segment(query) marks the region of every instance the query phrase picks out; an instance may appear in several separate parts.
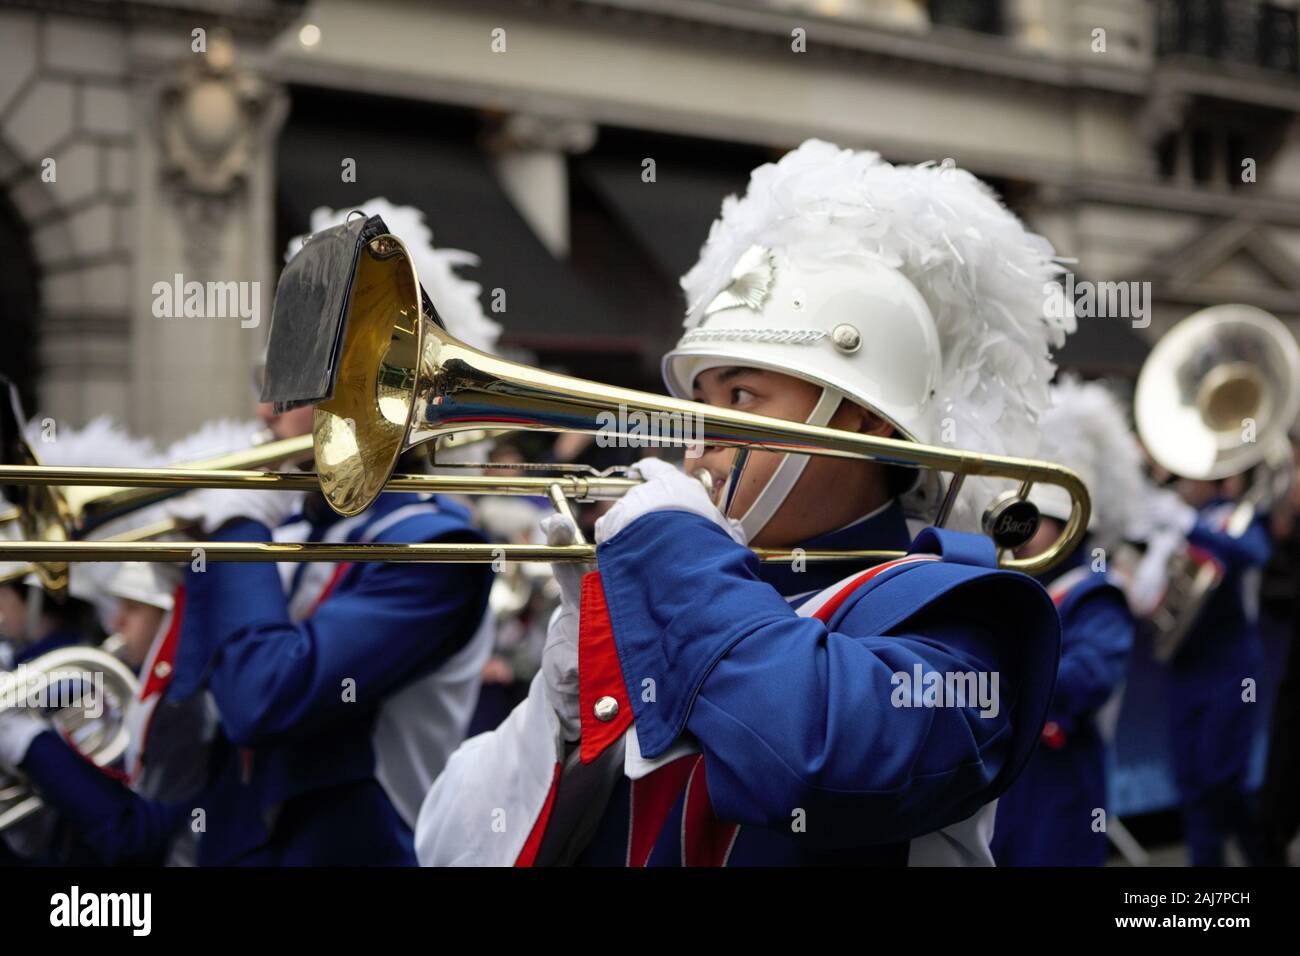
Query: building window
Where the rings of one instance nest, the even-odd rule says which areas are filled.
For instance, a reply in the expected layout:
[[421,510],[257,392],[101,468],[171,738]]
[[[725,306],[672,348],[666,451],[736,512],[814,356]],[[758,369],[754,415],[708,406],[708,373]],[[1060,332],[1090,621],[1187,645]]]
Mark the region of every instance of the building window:
[[1244,160],[1253,160],[1261,170],[1275,155],[1282,142],[1282,133],[1287,127],[1288,114],[1270,110],[1200,102],[1183,129],[1170,132],[1156,145],[1156,158],[1161,178],[1181,185],[1220,190],[1231,190],[1243,187],[1242,173]]
[[931,22],[937,26],[994,34],[1004,33],[1004,20],[1001,0],[929,0],[929,14]]
[[1183,55],[1247,65],[1296,74],[1300,65],[1296,9],[1258,0],[1158,0],[1157,13],[1158,53],[1163,57]]

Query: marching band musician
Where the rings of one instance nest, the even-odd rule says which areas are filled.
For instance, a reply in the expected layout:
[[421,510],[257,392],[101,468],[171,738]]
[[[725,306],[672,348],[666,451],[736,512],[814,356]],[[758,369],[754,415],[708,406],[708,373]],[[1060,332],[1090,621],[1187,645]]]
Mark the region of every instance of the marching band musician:
[[[83,587],[84,577],[74,572],[68,594],[57,598],[45,592],[34,574],[0,583],[0,671],[14,670],[30,664],[46,654],[59,649],[93,642],[100,635],[93,608]],[[59,838],[57,819],[51,814],[39,812],[17,826],[6,829],[0,842],[0,866],[66,863],[78,862],[78,858]],[[8,770],[3,755],[9,747],[22,745],[22,731],[14,734],[0,718],[0,774]]]
[[[110,862],[160,862],[187,827],[198,834],[198,865],[413,865],[412,829],[420,800],[468,725],[493,635],[485,610],[492,571],[479,565],[397,564],[197,564],[187,569],[168,636],[153,658],[146,688],[172,701],[211,700],[220,721],[201,791],[184,799],[145,799],[93,770],[52,735],[39,735],[24,753],[0,755],[46,785],[43,796],[73,821],[82,838]],[[218,541],[455,542],[482,541],[466,510],[437,495],[387,494],[356,518],[339,518],[317,493],[199,491],[169,505],[172,513],[199,525],[206,539]],[[444,318],[482,328],[476,285],[456,277],[452,266],[469,260],[463,254],[433,250],[421,214],[377,201],[386,217],[404,224],[404,237],[424,262],[420,271],[438,292]],[[310,408],[277,415],[265,405],[258,410],[277,439],[308,433],[312,427]],[[336,214],[318,209],[312,227]]]
[[[8,587],[0,587],[0,630],[22,624],[24,605],[38,610],[47,638],[20,651],[12,666],[30,663],[49,651],[78,644],[98,644],[106,628],[118,645],[110,649],[133,670],[138,670],[157,630],[154,605],[170,596],[141,591],[139,572],[151,574],[140,565],[133,584],[128,584],[127,566],[112,564],[75,564],[70,566],[67,596],[58,599],[41,590],[36,574],[28,574],[25,591],[15,590],[19,603],[12,603]],[[26,438],[49,464],[80,464],[90,461],[120,467],[156,458],[152,443],[131,437],[121,425],[102,415],[80,429],[49,427],[35,419],[25,425]],[[60,815],[46,807],[3,832],[4,845],[0,845],[0,862],[43,865],[94,864],[98,856],[80,843]],[[30,719],[29,713],[1,713],[0,718],[0,771],[14,771],[17,761],[6,761],[5,753],[22,754],[33,737],[47,728],[46,721]],[[50,623],[61,620],[64,625],[49,631]],[[11,666],[0,654],[0,670]],[[131,593],[124,596],[119,587],[126,587]]]
[[85,643],[92,639],[97,632],[93,608],[79,597],[72,595],[56,598],[44,592],[32,575],[25,579],[0,582],[0,670],[9,670],[59,648]]
[[[1107,556],[1120,544],[1142,498],[1141,455],[1118,403],[1103,385],[1066,379],[1052,389],[1052,404],[1040,420],[1045,442],[1044,456],[1077,472],[1089,488],[1093,503],[1089,532],[1069,557],[1039,577],[1057,607],[1062,627],[1061,655],[1054,694],[1039,746],[1020,777],[999,800],[992,850],[998,866],[1100,866],[1106,861],[1106,781],[1107,711],[1114,710],[1137,627],[1124,593],[1108,574]],[[1071,512],[1068,497],[1055,486],[1036,485],[1029,496],[1045,518],[1034,538],[1016,552],[1020,558],[1040,554],[1060,532]]]
[[[87,564],[72,568],[72,587],[95,604],[111,604],[110,629],[116,644],[111,651],[133,670],[146,676],[169,629],[174,590],[180,576],[168,566],[128,563],[102,566],[107,572],[90,572]],[[189,715],[173,707],[164,721],[154,721],[156,702],[143,693],[130,702],[123,719],[130,730],[130,743],[121,764],[97,770],[127,782],[143,794],[155,796],[184,782],[183,767],[191,780],[200,783],[207,777],[199,745],[205,738]],[[97,850],[80,839],[77,830],[48,805],[26,821],[4,832],[5,841],[28,862],[92,865],[103,859]],[[11,715],[0,716],[0,752],[15,747],[29,748],[37,735],[49,733],[54,753],[68,749],[60,736],[43,720]],[[23,768],[37,773],[34,782],[42,791],[61,788],[34,764]],[[85,773],[79,766],[70,779],[75,782]],[[200,713],[200,721],[210,727],[214,720]],[[12,772],[18,765],[13,762],[3,768]],[[148,746],[148,773],[143,773]],[[159,723],[166,731],[151,733]],[[195,786],[187,786],[181,792],[193,792]],[[158,737],[167,742],[166,746],[157,745]]]
[[[993,802],[1019,772],[1042,731],[1056,668],[1060,631],[1051,601],[1033,579],[997,569],[993,544],[985,537],[927,528],[914,538],[907,519],[934,515],[934,475],[866,461],[711,448],[688,466],[707,469],[710,489],[656,458],[639,463],[646,482],[622,498],[596,525],[599,571],[583,577],[572,566],[556,566],[564,597],[528,697],[497,730],[468,740],[452,757],[421,809],[416,845],[423,864],[729,865],[834,862],[988,864]],[[669,391],[709,404],[865,433],[929,442],[954,423],[958,443],[1011,454],[1016,437],[1029,435],[1053,370],[1047,347],[1063,340],[1066,323],[1043,318],[1041,288],[1056,271],[1047,242],[1030,234],[973,176],[949,166],[893,167],[878,157],[811,139],[779,161],[755,169],[744,199],[728,198],[697,265],[683,280],[689,303],[686,334],[663,362]],[[911,556],[846,575],[843,564],[761,565],[746,544],[762,546],[909,550]],[[904,685],[924,672],[998,681],[991,696],[933,705]],[[559,514],[544,521],[552,544],[572,539],[572,522]]]
[[1240,475],[1218,481],[1178,478],[1176,487],[1186,506],[1181,513],[1181,528],[1197,559],[1217,563],[1224,574],[1167,667],[1171,752],[1175,780],[1181,796],[1186,841],[1192,866],[1223,866],[1227,836],[1233,835],[1250,865],[1265,865],[1269,857],[1260,834],[1248,782],[1251,755],[1261,718],[1256,701],[1245,692],[1245,681],[1258,682],[1264,657],[1258,625],[1258,595],[1261,571],[1273,552],[1267,514],[1257,513],[1242,535],[1232,535],[1226,527],[1236,507],[1235,495],[1241,485]]

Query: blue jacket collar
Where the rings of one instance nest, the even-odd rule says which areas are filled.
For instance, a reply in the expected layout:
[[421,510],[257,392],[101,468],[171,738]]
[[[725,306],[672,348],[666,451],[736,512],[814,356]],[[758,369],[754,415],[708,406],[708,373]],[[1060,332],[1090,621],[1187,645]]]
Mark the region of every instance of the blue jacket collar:
[[[853,550],[889,550],[906,551],[912,541],[901,506],[895,498],[886,504],[848,526],[803,541],[797,546],[806,550],[846,549]],[[861,562],[810,562],[797,571],[790,563],[767,563],[760,566],[760,577],[788,598],[815,593],[843,579],[865,565]]]

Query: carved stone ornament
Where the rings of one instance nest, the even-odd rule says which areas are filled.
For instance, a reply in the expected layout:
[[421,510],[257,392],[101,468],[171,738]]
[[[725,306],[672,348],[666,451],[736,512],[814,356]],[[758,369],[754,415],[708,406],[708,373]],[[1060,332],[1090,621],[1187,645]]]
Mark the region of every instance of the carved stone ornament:
[[246,187],[260,140],[264,116],[274,103],[279,91],[253,74],[236,69],[234,44],[228,34],[214,30],[208,39],[207,53],[193,53],[174,78],[167,82],[161,92],[158,125],[161,142],[161,170],[164,180],[173,188],[177,211],[186,224],[187,256],[196,264],[206,261],[214,250],[229,209]]

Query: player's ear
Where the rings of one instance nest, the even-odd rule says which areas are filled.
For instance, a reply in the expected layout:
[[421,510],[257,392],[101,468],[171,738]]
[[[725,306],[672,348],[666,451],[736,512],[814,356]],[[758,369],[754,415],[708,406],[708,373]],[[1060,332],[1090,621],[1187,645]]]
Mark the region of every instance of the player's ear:
[[854,403],[846,401],[844,405],[848,412],[849,417],[844,427],[848,430],[870,435],[888,437],[893,434],[894,428],[888,421],[865,408]]

